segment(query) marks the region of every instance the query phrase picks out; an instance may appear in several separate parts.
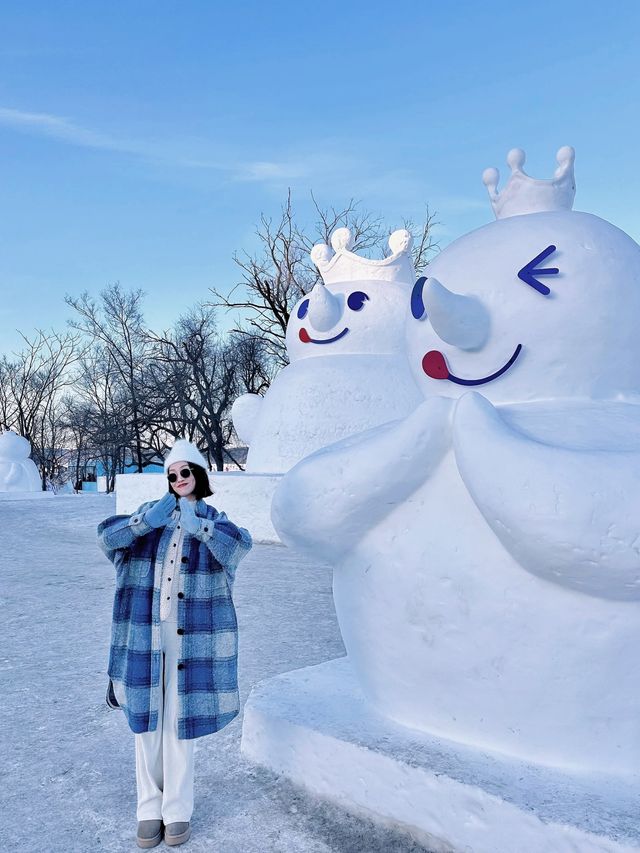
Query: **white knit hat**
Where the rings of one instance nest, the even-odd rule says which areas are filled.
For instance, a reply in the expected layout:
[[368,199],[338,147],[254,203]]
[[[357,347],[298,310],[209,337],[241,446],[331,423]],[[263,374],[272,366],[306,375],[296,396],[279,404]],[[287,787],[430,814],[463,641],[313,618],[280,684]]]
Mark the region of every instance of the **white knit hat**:
[[206,472],[208,469],[208,465],[205,459],[196,446],[185,439],[177,439],[164,461],[164,471],[168,474],[169,466],[176,462],[188,462],[201,466]]

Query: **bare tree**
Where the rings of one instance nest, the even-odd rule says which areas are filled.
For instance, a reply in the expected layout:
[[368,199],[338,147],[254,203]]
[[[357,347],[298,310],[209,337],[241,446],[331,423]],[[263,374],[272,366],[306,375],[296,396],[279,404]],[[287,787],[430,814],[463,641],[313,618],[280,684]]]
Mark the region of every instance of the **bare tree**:
[[132,436],[132,446],[133,456],[138,472],[142,472],[148,458],[147,447],[144,440],[145,424],[144,400],[145,370],[149,353],[149,338],[144,324],[141,306],[143,295],[141,290],[125,292],[117,282],[101,292],[98,303],[85,292],[77,299],[66,295],[65,302],[76,311],[78,318],[70,321],[70,325],[84,334],[90,340],[98,341],[104,346],[111,365],[118,375],[121,389],[126,390],[129,407],[123,405],[124,401],[122,394],[119,400],[121,414],[125,417],[121,427]]
[[14,354],[14,361],[9,361],[5,355],[0,363],[3,389],[3,418],[22,435],[31,440],[34,434],[36,421],[54,401],[57,393],[71,381],[69,369],[79,356],[78,336],[68,333],[63,335],[53,332],[38,330],[33,340],[21,335],[25,345],[21,351]]
[[68,437],[68,433],[61,414],[61,404],[59,400],[54,400],[51,404],[45,407],[36,420],[35,431],[31,438],[32,450],[32,457],[41,472],[43,490],[51,487],[54,491],[63,484],[66,478],[66,465],[68,453],[65,445]]
[[[215,299],[214,306],[240,310],[246,313],[245,325],[237,325],[233,330],[236,334],[256,336],[263,340],[267,355],[280,367],[287,363],[285,340],[287,326],[291,312],[298,300],[320,280],[320,274],[308,255],[316,242],[328,243],[332,232],[338,227],[349,227],[354,239],[353,250],[359,252],[374,249],[383,256],[386,250],[386,236],[381,219],[360,210],[359,203],[352,199],[342,208],[322,208],[311,194],[317,218],[310,233],[298,225],[289,191],[279,219],[275,221],[263,214],[256,232],[262,249],[256,254],[235,255],[234,259],[241,271],[242,279],[226,297],[219,290],[211,288]],[[419,272],[423,269],[436,245],[432,239],[431,230],[436,221],[428,209],[425,223],[417,230],[412,222],[410,230],[417,236],[414,251],[414,261]]]
[[434,212],[430,211],[428,205],[425,210],[425,214],[424,219],[420,225],[411,220],[404,220],[403,227],[413,235],[414,239],[412,251],[412,257],[413,265],[418,276],[424,274],[426,268],[439,248],[438,242],[434,239],[433,230],[439,223]]
[[98,453],[92,442],[92,425],[94,413],[90,402],[76,395],[66,394],[61,400],[61,421],[68,435],[73,446],[73,451],[69,458],[69,473],[74,484],[74,489],[84,479],[87,464],[92,458],[97,458]]
[[5,355],[0,360],[0,430],[5,429],[10,429],[16,420],[16,408],[11,389],[11,373],[16,370],[16,366],[9,361]]
[[130,397],[112,353],[106,345],[98,340],[84,353],[75,377],[74,395],[67,398],[64,419],[68,429],[75,439],[75,480],[79,480],[88,461],[100,461],[105,474],[108,493],[114,490],[116,474],[124,472],[127,453],[133,443]]
[[236,353],[237,378],[240,392],[260,394],[264,393],[271,383],[275,371],[273,360],[269,358],[267,347],[264,341],[256,335],[239,335],[232,333],[230,343]]
[[154,356],[151,370],[157,390],[156,426],[159,431],[174,438],[184,436],[198,445],[204,454],[221,471],[224,466],[224,448],[231,436],[230,408],[238,392],[238,357],[233,342],[223,342],[217,334],[214,311],[209,307],[200,305],[180,317],[174,329],[152,337],[154,345]]
[[61,334],[39,330],[31,340],[23,334],[24,347],[20,352],[14,353],[11,362],[5,355],[0,361],[0,414],[3,425],[14,430],[29,440],[32,446],[34,460],[39,468],[42,479],[43,489],[46,489],[47,477],[58,465],[59,442],[61,437],[56,408],[60,394],[72,381],[70,369],[79,356],[78,336],[71,333]]

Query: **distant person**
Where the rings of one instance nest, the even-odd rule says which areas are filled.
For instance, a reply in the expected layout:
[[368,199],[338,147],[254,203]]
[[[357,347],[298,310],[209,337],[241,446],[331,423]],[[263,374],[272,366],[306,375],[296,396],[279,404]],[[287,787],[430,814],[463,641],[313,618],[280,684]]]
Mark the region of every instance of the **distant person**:
[[135,736],[137,791],[137,845],[142,848],[156,847],[162,839],[171,847],[188,841],[192,814],[195,739],[222,729],[240,712],[237,679],[237,623],[232,594],[236,566],[253,545],[247,529],[237,527],[202,499],[211,495],[205,460],[194,444],[179,438],[167,456],[163,465],[168,478],[168,492],[162,499],[144,504],[131,516],[117,515],[106,519],[98,527],[98,543],[116,568],[116,587],[112,624],[107,703],[122,709]]

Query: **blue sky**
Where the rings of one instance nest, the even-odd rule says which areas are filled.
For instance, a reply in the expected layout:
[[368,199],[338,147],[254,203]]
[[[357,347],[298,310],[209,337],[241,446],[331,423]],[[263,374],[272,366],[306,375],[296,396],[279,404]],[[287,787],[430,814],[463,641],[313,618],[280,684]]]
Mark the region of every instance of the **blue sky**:
[[640,179],[637,172],[638,136],[640,4],[629,2],[486,2],[322,3],[112,2],[33,2],[0,6],[0,353],[18,345],[16,329],[63,328],[69,312],[63,301],[64,293],[96,292],[113,281],[148,292],[146,316],[154,326],[166,326],[191,303],[208,297],[211,285],[227,291],[238,279],[232,252],[255,249],[254,226],[262,212],[277,214],[289,186],[302,218],[310,214],[309,190],[324,204],[338,206],[353,196],[393,227],[406,217],[419,220],[427,203],[437,213],[441,245],[493,218],[480,177],[485,166],[497,165],[504,176],[506,151],[517,144],[527,150],[527,169],[540,178],[553,175],[556,148],[568,143],[576,148],[577,208],[600,214],[640,239]]

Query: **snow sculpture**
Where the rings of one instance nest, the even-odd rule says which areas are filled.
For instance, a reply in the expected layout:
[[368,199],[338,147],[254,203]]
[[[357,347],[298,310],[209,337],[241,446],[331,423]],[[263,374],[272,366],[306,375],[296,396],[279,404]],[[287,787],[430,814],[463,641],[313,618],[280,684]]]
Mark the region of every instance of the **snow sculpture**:
[[0,432],[0,492],[36,492],[41,491],[42,487],[40,475],[35,463],[30,458],[31,446],[28,440],[11,431]]
[[412,239],[408,231],[399,229],[389,237],[390,256],[381,260],[366,259],[350,251],[354,239],[348,228],[340,228],[333,232],[330,245],[317,244],[310,255],[324,278],[296,306],[290,317],[286,338],[290,364],[279,373],[263,399],[255,395],[244,395],[234,402],[232,413],[237,434],[249,444],[247,472],[282,473],[312,451],[352,434],[409,413],[422,399],[408,370],[403,352],[403,329],[406,306],[415,276],[410,254]]
[[536,181],[523,173],[524,152],[516,148],[507,157],[513,174],[500,194],[496,169],[484,173],[497,221],[460,238],[443,251],[413,288],[406,327],[407,354],[425,400],[410,416],[321,450],[298,464],[283,478],[273,501],[273,523],[285,543],[334,562],[334,597],[343,638],[360,686],[377,709],[394,720],[443,738],[569,771],[596,771],[631,777],[640,767],[640,669],[633,663],[640,640],[640,371],[640,247],[622,231],[596,216],[572,211],[574,149],[561,148],[554,180]]

